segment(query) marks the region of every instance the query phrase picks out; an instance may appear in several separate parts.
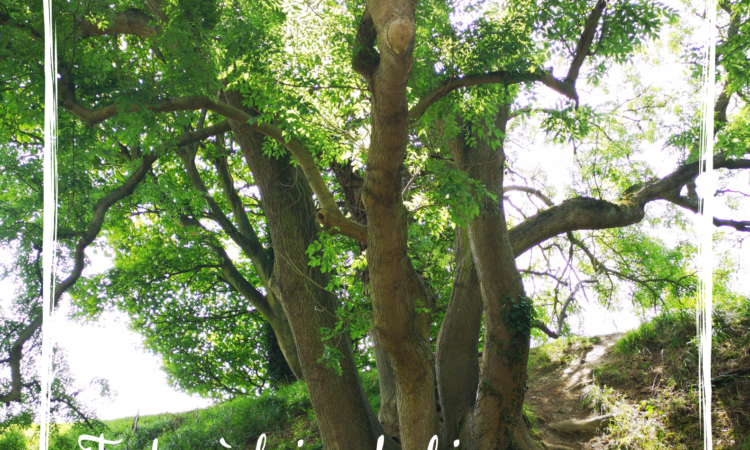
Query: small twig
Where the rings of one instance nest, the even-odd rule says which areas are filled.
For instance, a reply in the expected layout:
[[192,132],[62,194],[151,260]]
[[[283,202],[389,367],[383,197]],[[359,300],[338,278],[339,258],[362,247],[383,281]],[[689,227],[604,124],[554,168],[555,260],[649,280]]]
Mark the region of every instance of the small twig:
[[283,253],[279,253],[296,272],[308,280],[323,291],[330,293],[336,296],[338,295],[334,292],[329,290],[319,284],[314,280],[304,273]]

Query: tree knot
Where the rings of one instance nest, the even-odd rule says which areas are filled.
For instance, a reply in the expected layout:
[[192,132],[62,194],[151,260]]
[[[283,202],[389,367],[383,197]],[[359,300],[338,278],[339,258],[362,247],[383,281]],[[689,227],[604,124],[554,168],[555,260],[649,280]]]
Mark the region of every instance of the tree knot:
[[415,23],[407,17],[401,16],[397,16],[386,24],[386,35],[389,48],[394,54],[400,56],[405,54],[413,45],[415,33]]

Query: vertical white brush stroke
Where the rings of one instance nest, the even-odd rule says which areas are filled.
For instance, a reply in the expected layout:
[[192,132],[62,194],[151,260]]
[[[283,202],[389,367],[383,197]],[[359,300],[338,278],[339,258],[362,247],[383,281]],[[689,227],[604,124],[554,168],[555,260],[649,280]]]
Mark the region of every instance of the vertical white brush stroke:
[[712,288],[713,250],[712,246],[713,230],[713,206],[716,187],[716,175],[713,169],[714,137],[715,69],[715,52],[716,0],[706,0],[706,36],[707,52],[704,56],[703,83],[703,102],[699,167],[699,179],[695,180],[701,192],[700,196],[702,209],[699,218],[699,255],[700,273],[696,315],[699,353],[699,409],[703,430],[704,450],[712,450],[711,385],[712,301]]
[[54,282],[53,266],[57,216],[57,184],[56,169],[57,99],[56,40],[52,17],[52,7],[51,0],[45,0],[43,5],[45,28],[45,46],[44,61],[45,83],[44,152],[43,169],[44,177],[43,255],[43,298],[42,357],[40,362],[41,400],[38,418],[40,425],[40,450],[47,450],[49,443],[49,431],[50,387],[52,379],[52,341],[50,320]]

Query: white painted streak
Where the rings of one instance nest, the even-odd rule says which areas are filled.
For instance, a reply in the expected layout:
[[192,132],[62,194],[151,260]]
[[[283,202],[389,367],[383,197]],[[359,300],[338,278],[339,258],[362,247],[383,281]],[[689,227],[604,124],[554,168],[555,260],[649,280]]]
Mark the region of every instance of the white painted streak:
[[54,24],[52,18],[52,0],[45,0],[43,5],[45,28],[44,32],[45,42],[44,67],[45,75],[44,156],[43,164],[44,196],[43,245],[42,253],[43,269],[43,299],[42,356],[40,363],[41,399],[38,418],[40,426],[40,450],[47,450],[49,445],[50,386],[52,379],[52,340],[50,322],[54,281],[53,269],[57,221],[57,179],[56,175],[57,119],[57,53]]
[[716,188],[716,175],[713,169],[714,137],[715,66],[716,0],[706,0],[706,36],[707,51],[704,55],[703,84],[703,102],[700,153],[699,177],[696,181],[702,191],[701,200],[702,210],[699,219],[699,289],[696,304],[696,314],[699,354],[699,401],[700,417],[703,429],[704,450],[712,450],[711,398],[712,394],[711,383],[712,302],[713,238],[714,195]]

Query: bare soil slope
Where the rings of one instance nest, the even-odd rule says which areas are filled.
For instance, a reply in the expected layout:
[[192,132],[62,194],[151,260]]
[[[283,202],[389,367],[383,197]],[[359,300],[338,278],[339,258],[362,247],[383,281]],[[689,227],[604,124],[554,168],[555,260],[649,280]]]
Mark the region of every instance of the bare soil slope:
[[[642,450],[661,449],[696,450],[703,449],[698,401],[697,377],[698,373],[694,321],[689,314],[660,317],[634,331],[590,338],[564,338],[532,350],[526,401],[534,428],[549,450]],[[715,332],[712,355],[712,404],[713,448],[717,450],[750,450],[750,314],[717,311],[714,321]]]

